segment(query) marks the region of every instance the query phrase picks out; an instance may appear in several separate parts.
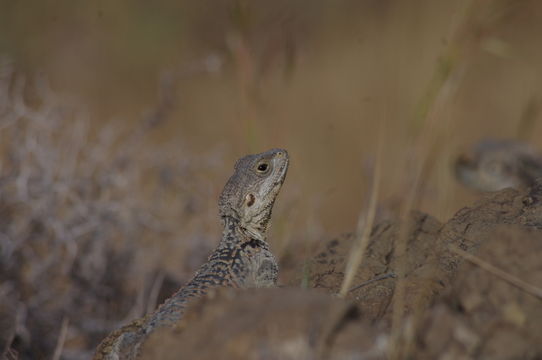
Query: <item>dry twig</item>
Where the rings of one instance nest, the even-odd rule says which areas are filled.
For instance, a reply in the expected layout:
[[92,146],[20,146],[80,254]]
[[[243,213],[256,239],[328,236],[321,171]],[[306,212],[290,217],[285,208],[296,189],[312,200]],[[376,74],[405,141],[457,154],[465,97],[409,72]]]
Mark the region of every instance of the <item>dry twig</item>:
[[536,286],[528,283],[506,272],[483,260],[476,256],[465,251],[454,245],[449,245],[448,248],[453,252],[459,255],[468,261],[503,280],[516,287],[537,298],[542,300],[542,288]]

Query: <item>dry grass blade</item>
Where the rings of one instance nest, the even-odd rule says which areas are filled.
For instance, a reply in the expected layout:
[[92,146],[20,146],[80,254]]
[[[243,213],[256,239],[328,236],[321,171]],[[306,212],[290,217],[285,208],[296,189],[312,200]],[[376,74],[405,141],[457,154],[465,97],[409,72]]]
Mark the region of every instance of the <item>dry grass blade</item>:
[[467,50],[469,50],[472,44],[466,36],[475,7],[474,2],[467,0],[460,6],[449,35],[449,45],[441,58],[441,62],[435,71],[433,80],[429,87],[428,92],[422,102],[422,108],[416,121],[422,124],[421,130],[416,141],[415,154],[417,158],[412,170],[413,178],[412,185],[401,208],[400,218],[401,226],[395,248],[394,256],[398,259],[397,266],[397,280],[394,292],[391,339],[389,354],[391,359],[403,358],[409,354],[413,341],[413,336],[404,336],[404,298],[405,294],[404,273],[404,255],[406,251],[409,231],[407,221],[410,210],[416,208],[420,193],[423,187],[423,179],[428,178],[433,166],[431,159],[440,147],[439,139],[445,137],[445,128],[441,119],[445,119],[446,106],[451,103],[456,93],[465,70]]
[[165,274],[163,271],[159,271],[159,272],[156,276],[154,281],[153,281],[150,293],[148,299],[147,304],[147,308],[146,312],[149,313],[153,311],[156,307],[158,296],[163,283],[164,282]]
[[536,121],[539,117],[541,110],[541,102],[539,98],[533,95],[529,100],[524,109],[521,116],[517,126],[518,139],[531,140],[530,137],[531,136],[536,125]]
[[66,317],[64,317],[62,323],[60,332],[55,349],[54,354],[53,352],[52,360],[57,360],[61,357],[65,342],[69,323],[69,319]]
[[355,238],[351,254],[346,265],[345,276],[339,294],[340,297],[345,297],[350,290],[355,275],[361,263],[367,246],[369,241],[370,235],[375,219],[380,180],[383,146],[383,131],[381,127],[378,143],[377,157],[372,182],[372,190],[370,196],[369,205],[366,216],[362,213],[359,218],[355,235]]
[[373,278],[358,285],[351,288],[350,288],[348,292],[351,292],[366,286],[375,282],[391,278],[395,278],[396,276],[396,274],[392,272]]
[[528,283],[508,273],[485,261],[476,256],[469,253],[465,251],[454,245],[449,245],[448,248],[453,252],[464,258],[466,260],[501,279],[518,288],[537,298],[542,300],[542,288],[536,286]]

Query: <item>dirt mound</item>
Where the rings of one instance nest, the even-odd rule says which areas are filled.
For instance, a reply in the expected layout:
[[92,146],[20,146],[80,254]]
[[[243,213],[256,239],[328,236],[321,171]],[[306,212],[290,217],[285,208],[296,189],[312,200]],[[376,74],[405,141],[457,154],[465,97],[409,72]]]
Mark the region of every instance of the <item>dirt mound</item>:
[[[323,354],[335,351],[334,344],[340,344],[340,353],[353,355],[363,348],[366,355],[379,353],[377,337],[370,325],[359,323],[360,315],[355,305],[317,292],[298,289],[265,289],[236,292],[229,289],[223,289],[212,296],[202,300],[192,306],[177,330],[167,330],[154,334],[144,346],[142,359],[178,359],[180,354],[187,359],[295,359],[315,359]],[[350,336],[352,332],[357,336]]]
[[[399,274],[398,266],[404,266],[404,271],[406,275],[406,286],[411,295],[415,292],[419,292],[420,297],[409,296],[411,301],[423,301],[422,297],[429,297],[443,289],[443,284],[439,281],[444,275],[439,270],[435,244],[442,226],[437,220],[427,215],[417,212],[412,212],[407,222],[408,232],[406,253],[403,259],[393,256],[400,233],[400,223],[387,222],[377,225],[373,230],[370,241],[362,265],[354,277],[354,284],[361,284],[386,274]],[[310,282],[312,287],[334,294],[339,292],[344,277],[344,273],[348,256],[355,237],[349,234],[329,242],[315,257],[310,268]],[[358,302],[364,315],[372,320],[381,319],[390,313],[390,307],[396,281],[393,277],[383,280],[377,281],[361,288],[350,291],[347,298]],[[408,308],[415,304],[407,304]]]
[[[194,304],[176,329],[163,331],[151,337],[143,350],[143,358],[182,358],[263,359],[381,359],[394,351],[418,359],[482,358],[501,359],[533,359],[542,357],[542,305],[540,291],[542,284],[542,264],[539,259],[542,248],[542,184],[524,192],[506,190],[487,196],[472,207],[463,209],[444,225],[427,215],[413,212],[407,222],[407,246],[403,257],[397,257],[395,252],[401,229],[399,223],[385,222],[374,227],[363,263],[356,275],[356,282],[361,283],[377,276],[393,272],[404,276],[374,282],[350,292],[346,301],[329,295],[337,293],[343,280],[345,261],[354,237],[345,236],[332,240],[316,254],[311,268],[310,283],[319,290],[282,289],[256,290],[237,293],[227,290]],[[394,295],[399,280],[403,281],[405,314],[395,337],[391,331]],[[521,281],[533,285],[535,289],[521,288]],[[475,254],[475,260],[465,261],[468,254]],[[513,279],[520,279],[519,285],[512,285]]]
[[[419,329],[416,358],[438,359],[447,358],[528,359],[540,358],[542,354],[542,303],[540,299],[510,284],[491,273],[469,262],[464,262],[459,267],[451,285],[425,315]],[[537,229],[528,229],[518,226],[507,226],[499,225],[487,234],[486,239],[478,250],[477,256],[497,268],[530,284],[542,286],[542,263],[539,258],[542,251],[542,231]]]
[[[449,250],[449,246],[453,245],[471,253],[478,252],[478,247],[500,234],[495,229],[502,229],[505,224],[511,225],[515,224],[531,228],[542,228],[542,208],[541,204],[542,184],[526,192],[509,189],[489,195],[473,206],[462,209],[446,225],[441,225],[436,219],[418,212],[411,212],[407,222],[407,243],[404,257],[395,256],[396,247],[400,234],[401,225],[396,222],[385,222],[374,227],[362,265],[356,273],[354,284],[361,284],[388,273],[403,274],[406,291],[405,306],[407,311],[421,307],[447,287],[458,266],[462,262],[462,258]],[[338,293],[342,283],[347,259],[355,237],[349,234],[328,242],[313,259],[310,278],[311,287],[319,288],[331,293]],[[390,278],[385,280],[377,281],[350,292],[348,298],[359,302],[365,315],[373,319],[388,319],[391,310],[389,306],[393,296],[396,279]]]

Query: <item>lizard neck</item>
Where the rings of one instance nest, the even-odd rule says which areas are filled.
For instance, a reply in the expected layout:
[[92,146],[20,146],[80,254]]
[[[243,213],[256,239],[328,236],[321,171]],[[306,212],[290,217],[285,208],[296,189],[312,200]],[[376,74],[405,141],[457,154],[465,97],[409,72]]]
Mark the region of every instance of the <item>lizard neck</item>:
[[265,233],[255,233],[251,232],[246,229],[241,225],[240,221],[233,217],[229,216],[222,217],[223,229],[223,234],[221,242],[221,245],[231,245],[249,242],[253,240],[257,240],[261,241],[266,242],[266,238]]

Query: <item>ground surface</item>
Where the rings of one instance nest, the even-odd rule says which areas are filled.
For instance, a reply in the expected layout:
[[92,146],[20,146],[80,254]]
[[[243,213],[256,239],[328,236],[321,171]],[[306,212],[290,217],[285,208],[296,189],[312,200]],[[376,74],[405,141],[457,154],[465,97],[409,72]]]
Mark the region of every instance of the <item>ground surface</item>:
[[384,359],[394,347],[400,353],[418,359],[539,359],[542,355],[542,300],[511,284],[448,249],[456,246],[507,273],[540,288],[542,284],[542,185],[532,190],[522,192],[509,189],[488,196],[473,206],[461,210],[444,225],[422,213],[411,213],[408,223],[408,239],[404,258],[393,254],[401,235],[398,223],[388,222],[375,226],[364,262],[357,273],[355,282],[360,283],[389,272],[402,274],[404,319],[399,323],[398,337],[391,336],[399,278],[378,281],[351,292],[344,301],[336,297],[344,277],[345,260],[352,242],[352,236],[344,236],[329,242],[314,256],[310,272],[311,291],[290,287],[242,292],[221,291],[193,306],[187,317],[175,330],[164,331],[153,336],[144,349],[144,358],[177,359],[180,353],[185,358],[216,359],[318,359]]

